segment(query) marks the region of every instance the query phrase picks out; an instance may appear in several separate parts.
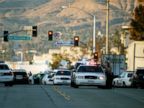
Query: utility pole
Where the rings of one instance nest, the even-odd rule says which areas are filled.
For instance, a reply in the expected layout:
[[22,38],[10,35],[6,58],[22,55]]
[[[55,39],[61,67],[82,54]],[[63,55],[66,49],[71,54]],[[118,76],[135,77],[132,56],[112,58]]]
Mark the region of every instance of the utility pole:
[[96,51],[96,19],[94,14],[93,16],[93,50],[92,50],[94,54]]
[[107,0],[107,9],[106,22],[106,54],[109,54],[109,0]]

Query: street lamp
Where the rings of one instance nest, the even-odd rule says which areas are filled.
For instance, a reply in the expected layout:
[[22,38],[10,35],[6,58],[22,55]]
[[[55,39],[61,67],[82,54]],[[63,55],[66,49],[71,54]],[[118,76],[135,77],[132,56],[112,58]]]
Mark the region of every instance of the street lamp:
[[92,52],[95,53],[96,51],[96,19],[95,15],[92,14],[87,11],[84,10],[80,8],[74,7],[72,7],[68,6],[70,7],[64,6],[61,7],[64,8],[74,8],[84,12],[93,17],[93,43]]

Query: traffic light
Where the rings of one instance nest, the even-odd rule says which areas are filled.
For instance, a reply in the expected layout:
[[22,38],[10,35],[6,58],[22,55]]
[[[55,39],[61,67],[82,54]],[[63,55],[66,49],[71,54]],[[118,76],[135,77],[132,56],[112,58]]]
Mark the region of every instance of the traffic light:
[[4,35],[3,40],[4,42],[8,42],[8,34],[9,36],[8,31],[4,31]]
[[37,26],[32,26],[32,37],[37,37]]
[[79,36],[75,36],[74,39],[74,46],[79,46]]
[[48,40],[51,41],[53,40],[53,31],[48,31]]
[[98,61],[98,52],[95,52],[94,55],[94,60],[97,61]]

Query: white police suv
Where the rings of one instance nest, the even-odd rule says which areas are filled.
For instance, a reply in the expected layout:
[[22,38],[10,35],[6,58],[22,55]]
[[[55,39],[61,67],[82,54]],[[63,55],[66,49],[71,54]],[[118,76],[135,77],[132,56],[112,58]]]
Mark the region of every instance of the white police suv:
[[14,76],[11,69],[9,67],[6,63],[0,63],[0,83],[4,83],[6,87],[7,86],[12,86],[13,84]]

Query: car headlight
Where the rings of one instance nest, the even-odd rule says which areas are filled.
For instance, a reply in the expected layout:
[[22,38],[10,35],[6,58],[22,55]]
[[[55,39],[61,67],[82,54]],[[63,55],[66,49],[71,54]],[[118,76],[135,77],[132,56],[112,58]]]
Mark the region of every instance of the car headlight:
[[104,76],[100,76],[99,78],[100,80],[104,80],[106,78]]

